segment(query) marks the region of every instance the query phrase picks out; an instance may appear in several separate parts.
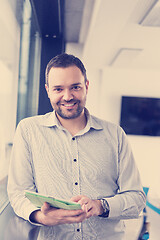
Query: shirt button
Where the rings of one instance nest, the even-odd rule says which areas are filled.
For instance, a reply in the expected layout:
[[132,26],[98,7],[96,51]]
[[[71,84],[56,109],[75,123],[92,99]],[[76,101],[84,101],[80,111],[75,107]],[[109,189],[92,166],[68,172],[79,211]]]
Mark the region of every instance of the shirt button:
[[72,140],[75,140],[75,137],[73,137]]
[[74,159],[74,162],[78,161],[76,160],[78,159]]
[[77,232],[80,232],[80,229],[77,229]]
[[75,182],[75,185],[78,185],[78,182]]

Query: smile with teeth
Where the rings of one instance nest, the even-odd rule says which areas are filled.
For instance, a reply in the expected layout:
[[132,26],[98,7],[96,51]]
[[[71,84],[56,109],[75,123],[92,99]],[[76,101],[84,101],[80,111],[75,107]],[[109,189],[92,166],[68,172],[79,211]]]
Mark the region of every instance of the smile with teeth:
[[63,104],[61,105],[67,107],[71,107],[75,105],[77,102],[73,103],[68,104],[70,103]]

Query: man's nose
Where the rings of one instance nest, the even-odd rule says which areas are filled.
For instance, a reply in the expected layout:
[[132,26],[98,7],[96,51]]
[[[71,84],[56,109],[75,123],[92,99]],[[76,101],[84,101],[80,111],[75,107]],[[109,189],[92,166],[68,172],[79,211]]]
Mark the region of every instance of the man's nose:
[[63,99],[66,101],[69,101],[73,99],[73,95],[71,91],[67,89],[67,90],[64,91]]

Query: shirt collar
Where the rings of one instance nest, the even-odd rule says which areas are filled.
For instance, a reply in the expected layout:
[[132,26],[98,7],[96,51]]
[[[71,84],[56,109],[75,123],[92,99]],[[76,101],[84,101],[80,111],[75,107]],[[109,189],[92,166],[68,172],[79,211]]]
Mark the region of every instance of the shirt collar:
[[44,115],[42,119],[41,125],[48,127],[58,126],[62,126],[61,125],[56,116],[55,111],[51,112],[50,112]]
[[[55,111],[48,113],[43,117],[41,125],[48,127],[52,127],[55,126],[60,127],[61,125],[55,113]],[[98,130],[99,130],[103,129],[99,122],[96,119],[96,118],[91,115],[90,115],[89,111],[85,108],[85,114],[87,118],[87,124],[85,128],[85,129],[87,128],[88,130],[92,128]]]
[[89,111],[85,108],[85,114],[87,118],[87,123],[86,127],[89,129],[93,128],[94,129],[99,130],[103,129],[99,122],[95,120],[97,119],[91,115],[90,115]]

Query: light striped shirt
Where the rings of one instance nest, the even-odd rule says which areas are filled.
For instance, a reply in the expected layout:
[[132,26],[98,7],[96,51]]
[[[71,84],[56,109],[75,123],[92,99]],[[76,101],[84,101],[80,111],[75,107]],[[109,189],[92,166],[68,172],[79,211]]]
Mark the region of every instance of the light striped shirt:
[[52,227],[42,226],[39,235],[40,239],[92,240],[103,240],[107,239],[112,240],[119,240],[124,239],[124,233],[125,229],[123,219],[130,218],[137,218],[144,207],[145,203],[145,196],[143,192],[138,171],[129,145],[124,131],[118,126],[90,115],[85,108],[85,113],[87,117],[87,126],[73,137],[68,131],[61,126],[56,116],[54,111],[45,115],[28,118],[21,121],[17,128],[14,141],[10,165],[8,187],[8,192],[11,204],[17,215],[28,220],[30,215],[36,208],[24,197],[24,190],[36,191],[42,194],[53,196],[58,198],[69,199],[73,196],[84,194],[92,199],[106,198],[110,207],[109,218],[102,218],[98,216],[94,216],[81,223],[61,225]]

